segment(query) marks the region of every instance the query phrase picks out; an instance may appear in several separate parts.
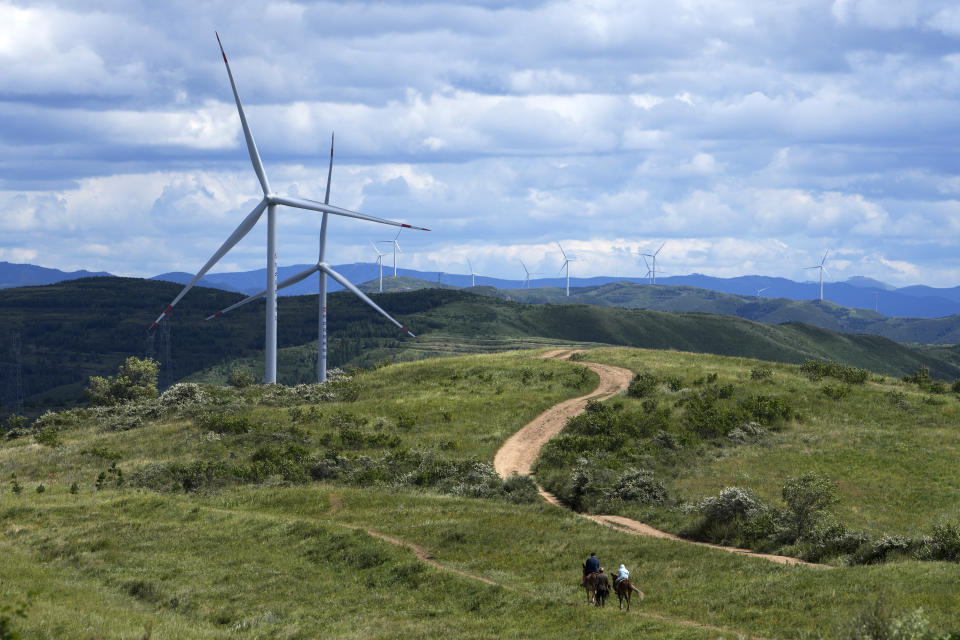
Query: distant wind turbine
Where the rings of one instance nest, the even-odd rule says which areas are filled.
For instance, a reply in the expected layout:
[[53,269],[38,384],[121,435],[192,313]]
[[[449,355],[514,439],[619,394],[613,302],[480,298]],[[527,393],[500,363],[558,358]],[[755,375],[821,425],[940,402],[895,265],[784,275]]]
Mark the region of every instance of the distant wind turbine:
[[653,273],[650,267],[650,265],[645,254],[641,254],[645,263],[646,268],[647,266],[647,271],[644,277],[648,279],[648,283],[651,283],[651,274]]
[[656,260],[657,256],[662,250],[665,245],[665,241],[658,250],[652,254],[641,254],[642,256],[651,258],[652,264],[648,263],[648,269],[650,270],[651,278],[651,283],[656,285],[656,275],[657,271],[656,264]]
[[262,199],[247,215],[225,241],[149,327],[150,331],[166,317],[184,296],[208,271],[256,225],[263,213],[267,210],[267,257],[266,282],[265,371],[264,380],[267,384],[276,382],[277,338],[277,253],[276,216],[277,206],[281,205],[323,213],[325,222],[327,213],[402,227],[424,229],[351,211],[309,199],[278,195],[270,188],[260,155],[249,127],[225,51],[217,36],[237,108],[249,156],[263,193]]
[[569,258],[558,241],[558,246],[564,258],[564,261],[558,273],[565,271],[566,283],[566,296],[569,297],[569,283],[570,279],[569,268],[569,263],[575,260],[575,257],[571,256]]
[[397,275],[397,252],[402,253],[403,252],[400,248],[397,239],[399,237],[401,228],[397,233],[393,239],[387,240],[382,240],[377,242],[382,243],[388,243],[392,244],[393,248],[393,263],[394,277],[398,276]]
[[[326,279],[328,275],[344,287],[352,292],[392,323],[412,337],[417,337],[375,303],[346,278],[331,268],[325,260],[327,221],[325,213],[321,226],[319,246],[319,255],[317,264],[277,284],[275,289],[282,289],[298,283],[315,273],[319,273],[319,300],[320,312],[318,332],[318,382],[327,381],[327,324],[326,320],[327,310],[327,288]],[[268,294],[268,289],[246,298],[206,318],[209,321]],[[331,152],[325,201],[329,200],[333,161],[333,137],[331,143]]]
[[804,268],[807,269],[819,269],[820,301],[823,301],[823,275],[825,271],[829,273],[824,265],[826,260],[829,248],[825,253],[819,265]]
[[471,262],[469,258],[467,258],[467,260],[470,272],[471,278],[471,282],[472,282],[471,286],[474,287],[476,286],[476,282],[475,279],[478,274],[475,273]]
[[756,296],[758,300],[760,299],[761,295],[762,292],[767,291],[769,287],[765,288],[760,288],[756,289]]
[[376,244],[371,241],[371,245],[372,245],[377,255],[377,259],[376,261],[379,268],[379,292],[382,293],[383,275],[383,266],[382,259],[385,254],[379,251],[379,250],[376,246]]
[[529,288],[529,283],[532,273],[528,269],[525,264],[521,259],[520,261],[525,273],[525,277],[523,287],[525,288]]

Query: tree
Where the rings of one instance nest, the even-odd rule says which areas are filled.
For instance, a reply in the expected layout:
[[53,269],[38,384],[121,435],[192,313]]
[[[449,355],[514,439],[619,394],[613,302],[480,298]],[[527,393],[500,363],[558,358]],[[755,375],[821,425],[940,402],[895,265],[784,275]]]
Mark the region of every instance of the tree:
[[797,539],[803,538],[829,507],[838,501],[836,485],[827,478],[813,472],[809,472],[800,476],[789,478],[782,488],[782,496],[787,506],[784,518],[793,531]]
[[89,380],[86,393],[91,405],[108,406],[144,399],[154,398],[158,395],[157,383],[159,364],[151,358],[142,359],[134,357],[130,357],[119,367],[116,376],[108,377],[92,376]]

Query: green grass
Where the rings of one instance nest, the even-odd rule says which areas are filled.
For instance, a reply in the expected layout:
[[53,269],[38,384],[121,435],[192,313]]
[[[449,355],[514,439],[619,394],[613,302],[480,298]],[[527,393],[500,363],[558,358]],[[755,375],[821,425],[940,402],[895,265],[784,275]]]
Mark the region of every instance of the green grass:
[[[152,465],[195,460],[245,464],[260,450],[302,445],[311,456],[329,456],[331,448],[354,461],[399,451],[426,450],[444,460],[489,460],[508,436],[550,405],[593,389],[597,379],[576,363],[536,359],[528,352],[466,356],[396,364],[361,373],[341,387],[341,399],[305,402],[296,393],[260,387],[238,390],[207,388],[206,409],[247,417],[248,431],[219,433],[199,427],[203,411],[166,411],[127,431],[118,431],[131,409],[78,413],[78,423],[58,430],[59,446],[41,445],[28,436],[0,443],[0,603],[16,602],[35,591],[27,619],[13,621],[26,638],[141,638],[149,627],[154,638],[433,638],[578,638],[591,628],[615,635],[660,639],[753,636],[772,638],[834,637],[883,593],[898,612],[922,608],[934,630],[955,629],[960,564],[904,560],[875,566],[822,569],[791,567],[681,543],[629,536],[546,505],[447,495],[430,484],[419,490],[402,483],[289,481],[281,474],[188,492],[134,487],[137,471]],[[916,509],[905,509],[897,491],[945,470],[957,454],[947,445],[926,454],[930,472],[886,467],[918,438],[951,432],[957,400],[934,406],[901,382],[874,379],[839,402],[830,400],[792,366],[772,364],[769,378],[752,379],[756,361],[672,352],[604,349],[589,352],[585,358],[694,380],[716,371],[719,380],[791,398],[804,419],[787,423],[766,444],[704,449],[709,455],[689,458],[670,480],[670,489],[691,499],[714,492],[732,478],[767,497],[776,494],[778,479],[822,458],[834,479],[878,477],[890,483],[884,491],[848,481],[841,484],[841,513],[855,522],[916,527],[934,512],[955,513],[957,504],[940,485]],[[608,568],[625,562],[647,596],[630,615],[587,607],[577,586],[581,561],[594,550]],[[875,401],[889,390],[901,391],[911,400],[913,428],[905,429]],[[837,454],[860,418],[885,438],[860,439],[861,457]],[[362,532],[364,528],[423,547],[443,568],[420,564],[411,551]],[[94,478],[116,461],[127,484],[95,491]],[[343,424],[375,440],[348,447]],[[7,481],[15,472],[24,492],[13,495]],[[493,587],[462,573],[494,580]],[[77,496],[68,492],[71,482],[81,485]],[[371,444],[382,434],[392,443]]]

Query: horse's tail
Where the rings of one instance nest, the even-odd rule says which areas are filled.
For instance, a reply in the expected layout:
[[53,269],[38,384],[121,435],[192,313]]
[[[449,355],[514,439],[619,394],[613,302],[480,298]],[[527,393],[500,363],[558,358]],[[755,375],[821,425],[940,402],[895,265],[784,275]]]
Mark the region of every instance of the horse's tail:
[[631,583],[629,584],[630,588],[638,594],[640,598],[644,598],[645,597],[642,591],[641,591],[635,586]]

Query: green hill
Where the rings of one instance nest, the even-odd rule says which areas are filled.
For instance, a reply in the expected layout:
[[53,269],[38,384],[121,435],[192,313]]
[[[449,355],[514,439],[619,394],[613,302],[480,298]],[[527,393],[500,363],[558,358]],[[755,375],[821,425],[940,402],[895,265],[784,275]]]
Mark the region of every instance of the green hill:
[[[773,506],[783,478],[816,469],[839,483],[836,519],[850,526],[851,540],[872,553],[886,531],[895,549],[869,566],[848,566],[849,553],[825,557],[835,568],[787,567],[760,559],[663,539],[632,536],[541,503],[529,480],[501,480],[492,473],[491,454],[519,427],[563,398],[583,395],[597,384],[594,375],[579,364],[516,353],[427,360],[386,366],[320,385],[229,387],[178,385],[159,398],[109,409],[81,409],[46,417],[30,433],[0,441],[0,590],[4,606],[30,600],[23,617],[0,611],[23,637],[292,638],[573,638],[595,628],[615,636],[661,639],[846,637],[858,619],[912,620],[937,637],[957,629],[959,563],[923,560],[896,551],[897,536],[913,540],[956,515],[960,500],[951,470],[959,452],[954,430],[959,401],[949,393],[925,403],[928,394],[897,380],[869,380],[838,401],[821,392],[828,380],[810,381],[796,366],[684,353],[605,349],[584,357],[654,373],[659,383],[647,398],[618,398],[591,407],[590,416],[611,415],[615,421],[569,425],[561,441],[577,438],[571,450],[624,466],[611,481],[645,468],[665,487],[667,501],[654,509],[632,500],[620,503],[621,514],[652,513],[668,525],[694,518],[703,499],[728,482],[751,490]],[[689,424],[681,419],[647,434],[645,414],[682,413],[693,399],[728,385],[730,404],[761,394],[794,408],[795,414],[746,440],[723,433],[686,439]],[[593,550],[608,567],[624,561],[646,596],[627,613],[587,606],[578,587],[580,562]],[[593,490],[606,486],[598,475],[568,474],[567,485]],[[554,483],[564,467],[562,463],[543,472]],[[576,434],[590,424],[611,429]],[[903,408],[890,403],[891,394],[902,394]],[[833,522],[823,536],[841,535]]]
[[937,343],[960,343],[960,315],[934,319],[920,318],[890,318],[869,310],[846,307],[827,301],[800,301],[783,298],[762,298],[722,293],[697,287],[656,285],[622,282],[572,289],[568,298],[563,288],[543,288],[483,291],[488,294],[510,300],[536,304],[580,303],[592,305],[677,312],[697,312],[736,316],[758,322],[777,324],[789,322],[801,322],[837,332],[879,335],[900,342]]
[[[408,340],[348,292],[336,292],[329,297],[329,362],[331,367],[369,366],[384,359],[402,360],[439,355],[496,350],[551,343],[606,344],[732,355],[795,363],[810,358],[829,359],[893,375],[906,375],[926,365],[935,377],[948,380],[960,377],[959,366],[874,336],[839,334],[805,325],[767,325],[728,316],[631,310],[584,305],[528,305],[452,290],[424,289],[410,292],[373,295],[377,302],[421,336],[419,341]],[[166,321],[170,340],[159,330],[151,339],[146,330],[164,304],[180,291],[179,285],[155,281],[119,278],[94,278],[41,286],[0,290],[0,323],[6,330],[0,337],[0,353],[9,353],[10,339],[18,334],[22,344],[22,376],[28,411],[36,415],[46,407],[67,406],[79,400],[88,376],[111,374],[127,356],[151,354],[162,363],[161,378],[163,386],[203,371],[226,371],[238,361],[260,375],[264,329],[262,301],[254,302],[210,323],[202,318],[241,299],[241,295],[200,287],[185,298]],[[290,384],[314,379],[317,308],[316,296],[297,296],[279,300],[278,344],[284,351],[279,381]],[[9,384],[12,367],[6,366],[0,374],[8,377],[0,387],[3,403],[0,413],[11,411]]]

